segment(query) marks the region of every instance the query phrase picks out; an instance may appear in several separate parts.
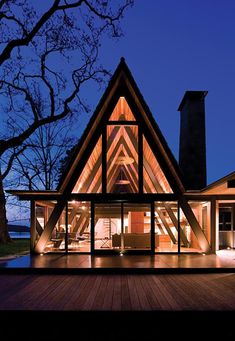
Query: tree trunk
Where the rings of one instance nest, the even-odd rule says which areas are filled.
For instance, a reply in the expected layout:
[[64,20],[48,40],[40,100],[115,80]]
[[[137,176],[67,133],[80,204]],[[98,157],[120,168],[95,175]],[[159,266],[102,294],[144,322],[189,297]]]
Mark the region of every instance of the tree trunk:
[[0,243],[6,243],[11,242],[11,239],[8,232],[7,222],[6,213],[6,203],[5,194],[3,188],[3,183],[1,174],[1,170],[0,172]]

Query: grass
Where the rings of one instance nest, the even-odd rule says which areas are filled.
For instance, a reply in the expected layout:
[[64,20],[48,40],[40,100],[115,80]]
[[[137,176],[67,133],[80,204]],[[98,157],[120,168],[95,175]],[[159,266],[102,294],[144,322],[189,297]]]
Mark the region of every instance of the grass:
[[12,255],[16,255],[20,253],[29,251],[30,249],[30,239],[13,239],[11,243],[5,244],[0,244],[0,257]]

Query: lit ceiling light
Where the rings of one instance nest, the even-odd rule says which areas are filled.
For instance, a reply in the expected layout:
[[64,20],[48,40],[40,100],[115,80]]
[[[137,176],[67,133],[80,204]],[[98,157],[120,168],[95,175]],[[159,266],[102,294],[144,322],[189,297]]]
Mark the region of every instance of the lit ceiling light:
[[119,180],[118,181],[117,179],[116,184],[121,185],[125,185],[130,184],[130,181],[129,180],[121,179]]
[[116,164],[122,165],[126,165],[134,163],[134,159],[130,157],[126,156],[119,156],[116,161]]
[[118,185],[126,185],[130,184],[130,182],[125,176],[123,171],[123,167],[122,166],[119,174],[119,177],[117,178],[116,183]]

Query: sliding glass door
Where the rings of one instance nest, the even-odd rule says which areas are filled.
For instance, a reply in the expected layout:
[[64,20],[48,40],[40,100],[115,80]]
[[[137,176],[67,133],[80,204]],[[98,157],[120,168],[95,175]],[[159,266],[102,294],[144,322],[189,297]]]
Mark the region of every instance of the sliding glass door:
[[127,203],[96,203],[94,206],[94,250],[113,251],[119,252],[138,251],[151,251],[151,204]]

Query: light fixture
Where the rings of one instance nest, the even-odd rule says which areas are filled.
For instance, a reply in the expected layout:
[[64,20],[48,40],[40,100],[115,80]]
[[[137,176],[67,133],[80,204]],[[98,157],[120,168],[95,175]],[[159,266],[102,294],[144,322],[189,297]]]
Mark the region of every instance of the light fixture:
[[121,167],[120,171],[120,175],[118,179],[116,180],[116,184],[119,185],[126,185],[130,184],[130,181],[127,179],[125,177],[122,167]]
[[119,156],[116,161],[116,164],[122,165],[126,165],[134,163],[134,159],[132,157],[126,156]]
[[129,180],[121,179],[119,180],[118,181],[117,179],[116,184],[121,185],[125,185],[130,184],[130,181]]

